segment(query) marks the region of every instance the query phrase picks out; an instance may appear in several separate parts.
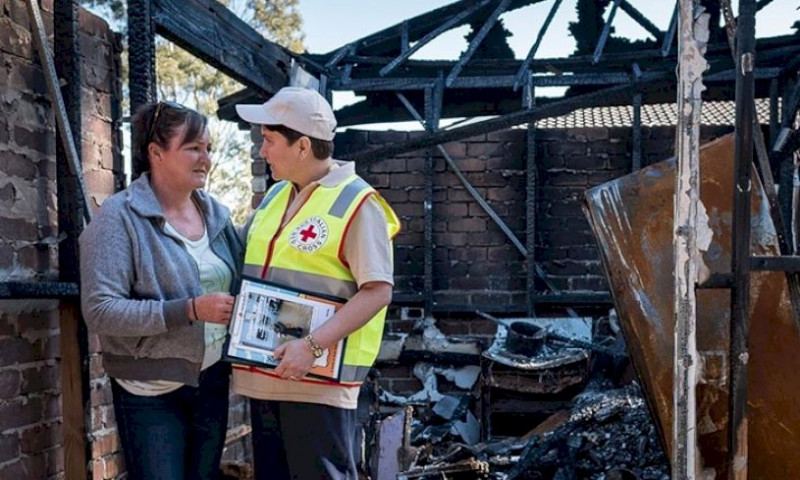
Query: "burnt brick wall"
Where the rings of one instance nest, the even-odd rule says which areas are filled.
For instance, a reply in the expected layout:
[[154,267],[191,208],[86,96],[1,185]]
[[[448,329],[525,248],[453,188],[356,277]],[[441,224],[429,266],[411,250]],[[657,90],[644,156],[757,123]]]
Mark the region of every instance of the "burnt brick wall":
[[[563,291],[606,292],[607,285],[594,240],[581,208],[584,190],[631,172],[631,128],[573,128],[569,129],[539,129],[536,133],[536,153],[539,183],[536,217],[536,259],[556,287]],[[440,155],[436,155],[434,186],[434,280],[435,302],[444,305],[458,305],[491,310],[499,306],[511,306],[523,313],[526,293],[526,265],[523,257],[462,185]],[[523,129],[511,129],[470,138],[443,146],[464,175],[524,244],[525,237],[526,134]],[[423,286],[423,250],[424,150],[356,166],[358,171],[386,197],[402,220],[403,228],[395,243],[395,295],[421,294]],[[338,155],[402,141],[421,133],[417,132],[347,131],[336,136],[336,151]],[[670,127],[643,128],[643,161],[644,165],[670,157],[673,150],[674,128]],[[731,127],[703,128],[704,141],[718,136]],[[537,285],[537,290],[545,292],[545,285]]]
[[[33,42],[25,1],[3,0],[0,4],[0,76],[4,81],[0,94],[0,281],[58,281],[58,232],[56,204],[55,123],[41,65]],[[54,300],[0,300],[0,478],[63,478],[64,456],[61,411],[60,349],[58,301]],[[117,189],[120,182],[121,165],[119,125],[120,73],[119,65],[120,41],[103,20],[81,10],[80,21],[82,133],[80,143],[85,179],[96,206]],[[108,383],[99,363],[97,339],[90,337],[90,400],[87,432],[92,441],[92,472],[95,479],[114,478],[120,473],[120,456]],[[52,35],[53,17],[51,0],[42,3],[43,18],[48,34]]]
[[[555,285],[565,291],[607,291],[607,285],[594,239],[581,207],[583,195],[587,189],[630,172],[632,140],[631,128],[574,128],[570,129],[539,129],[536,133],[536,153],[539,183],[536,217],[536,259]],[[492,221],[466,191],[441,158],[437,155],[434,184],[435,299],[440,303],[459,304],[463,307],[488,310],[497,305],[515,304],[522,313],[525,303],[525,261]],[[448,152],[467,178],[524,243],[525,231],[526,134],[516,129],[481,136],[445,145]],[[358,171],[386,197],[401,218],[404,230],[395,241],[395,294],[421,294],[423,282],[423,150],[357,166]],[[494,324],[475,315],[443,312],[436,315],[436,325],[445,335],[476,338],[488,345],[496,330]],[[347,131],[336,136],[336,154],[341,155],[411,138],[419,132],[397,132]],[[378,365],[380,386],[396,394],[408,396],[421,388],[421,383],[412,374],[413,363],[399,362]],[[645,166],[673,156],[675,127],[643,128],[642,162]],[[393,304],[387,317],[387,333],[411,333],[417,318],[407,318],[407,309]],[[731,126],[701,128],[701,141],[705,142],[731,131]],[[451,386],[440,378],[440,390],[447,391]]]

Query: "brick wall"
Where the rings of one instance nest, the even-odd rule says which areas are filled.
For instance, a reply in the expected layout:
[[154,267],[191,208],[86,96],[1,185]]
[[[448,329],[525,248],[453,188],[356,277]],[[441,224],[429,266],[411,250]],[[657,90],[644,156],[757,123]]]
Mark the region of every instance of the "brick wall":
[[[25,2],[14,0],[0,1],[0,78],[4,79],[0,97],[0,275],[0,281],[58,281],[55,141],[55,123],[43,74],[32,39]],[[0,301],[0,478],[62,478],[64,473],[64,458],[62,425],[58,302],[54,300],[19,300]],[[81,11],[81,98],[83,122],[80,142],[85,178],[96,205],[118,188],[121,168],[119,133],[119,39],[101,19]],[[119,452],[107,382],[99,365],[96,339],[91,338],[90,345],[91,402],[87,428],[92,440],[93,478],[114,478],[119,472]],[[52,34],[52,0],[41,5],[45,28]]]
[[[536,259],[554,284],[563,291],[605,292],[608,288],[594,240],[581,206],[584,190],[628,173],[631,168],[632,135],[630,128],[573,128],[569,129],[541,129],[536,131],[536,153],[539,183],[536,217]],[[440,156],[436,156],[434,187],[434,287],[436,302],[458,305],[466,310],[515,305],[518,312],[524,312],[526,283],[525,261],[489,217],[471,197]],[[448,153],[474,187],[524,243],[525,229],[526,136],[523,130],[514,129],[471,138],[444,146]],[[423,172],[424,152],[420,151],[357,166],[358,171],[386,197],[401,218],[404,230],[395,241],[395,295],[421,294],[423,283]],[[488,344],[495,334],[495,324],[468,313],[441,313],[435,315],[436,325],[445,335],[471,337]],[[336,136],[336,153],[340,155],[410,138],[421,133],[397,132],[347,131]],[[420,389],[422,384],[412,375],[413,361],[379,365],[379,385],[395,394],[408,395]],[[673,151],[674,127],[643,128],[642,164],[647,165],[670,157]],[[416,320],[408,317],[406,308],[392,306],[387,317],[387,333],[411,333]],[[700,133],[704,142],[731,131],[731,127],[704,127]],[[440,390],[447,391],[450,386],[440,377]]]
[[[539,183],[536,217],[536,259],[556,287],[563,291],[606,292],[607,285],[594,240],[581,208],[583,193],[586,189],[628,173],[631,167],[631,129],[626,128],[537,129],[536,144]],[[526,291],[526,265],[523,257],[488,215],[470,195],[441,156],[435,157],[434,198],[434,289],[436,303],[492,310],[496,306],[514,306],[518,312],[524,311]],[[479,136],[445,145],[445,149],[468,180],[524,244],[526,230],[525,191],[526,139],[525,130],[513,129]],[[423,250],[424,150],[356,166],[358,171],[386,197],[402,220],[403,230],[395,241],[395,295],[421,294],[423,287]],[[336,153],[341,154],[405,140],[419,132],[387,132],[347,131],[336,136]],[[643,128],[643,161],[644,165],[672,156],[674,127]],[[706,128],[704,138],[713,138],[730,128]],[[476,333],[461,326],[462,333]],[[537,285],[539,291],[546,292],[545,285]]]

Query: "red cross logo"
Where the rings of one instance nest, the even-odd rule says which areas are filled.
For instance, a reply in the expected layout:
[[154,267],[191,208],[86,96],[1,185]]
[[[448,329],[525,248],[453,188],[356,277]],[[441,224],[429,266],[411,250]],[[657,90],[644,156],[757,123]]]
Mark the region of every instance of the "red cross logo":
[[314,232],[314,225],[309,225],[307,228],[300,231],[301,239],[302,242],[306,242],[317,237],[317,233]]

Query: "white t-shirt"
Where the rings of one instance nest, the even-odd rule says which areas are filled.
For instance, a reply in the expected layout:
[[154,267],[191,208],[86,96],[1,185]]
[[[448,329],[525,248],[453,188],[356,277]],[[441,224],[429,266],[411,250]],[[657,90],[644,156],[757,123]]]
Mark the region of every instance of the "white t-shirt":
[[[183,241],[188,251],[194,259],[198,267],[202,293],[223,292],[229,292],[232,279],[231,271],[224,261],[215,254],[210,247],[207,231],[204,231],[203,236],[197,240],[191,240],[182,235],[171,225],[167,222],[164,227],[167,232]],[[227,329],[226,325],[205,322],[205,350],[201,370],[208,368],[220,360]],[[117,379],[118,383],[127,391],[134,394],[144,396],[154,396],[169,393],[181,387],[183,383],[162,380],[146,381],[125,380]]]

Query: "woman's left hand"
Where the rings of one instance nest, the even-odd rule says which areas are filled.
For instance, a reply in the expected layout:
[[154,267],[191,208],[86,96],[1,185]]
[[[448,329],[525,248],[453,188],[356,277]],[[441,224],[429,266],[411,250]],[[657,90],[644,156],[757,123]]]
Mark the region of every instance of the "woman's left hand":
[[280,363],[274,372],[282,378],[290,380],[298,380],[304,377],[312,367],[315,359],[310,348],[304,339],[295,339],[280,345],[275,351],[273,356],[280,361]]

